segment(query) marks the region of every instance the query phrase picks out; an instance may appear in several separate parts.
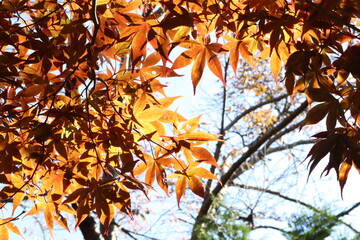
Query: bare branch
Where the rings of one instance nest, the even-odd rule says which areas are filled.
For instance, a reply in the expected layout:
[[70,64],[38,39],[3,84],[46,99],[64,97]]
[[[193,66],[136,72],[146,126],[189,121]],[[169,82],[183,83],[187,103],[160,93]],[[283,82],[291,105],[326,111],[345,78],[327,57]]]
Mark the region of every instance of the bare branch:
[[[223,101],[222,114],[221,127],[219,132],[222,136],[221,137],[223,140],[227,131],[228,131],[239,121],[248,114],[252,112],[265,105],[279,101],[287,97],[289,95],[287,94],[281,95],[259,103],[247,109],[243,112],[241,113],[234,119],[225,127],[224,125],[225,109],[226,93],[226,89],[224,86],[224,96]],[[221,150],[222,145],[223,147],[224,141],[219,141],[216,145],[214,156],[214,158],[218,161],[220,156]],[[209,194],[212,181],[210,178],[207,182],[206,186],[206,190],[205,192],[207,196]],[[215,170],[215,166],[211,166],[210,170],[213,174]],[[228,66],[228,61],[226,66],[227,68]],[[226,70],[225,73],[227,72]]]
[[257,151],[258,151],[261,146],[273,136],[278,132],[285,128],[288,125],[302,112],[306,109],[308,105],[307,101],[304,101],[301,105],[280,122],[263,135],[256,139],[253,143],[249,145],[248,151],[243,154],[221,178],[219,183],[216,186],[211,193],[206,196],[201,207],[195,223],[194,228],[201,222],[202,217],[207,214],[213,202],[213,197],[216,197],[224,187],[231,179],[233,175],[242,164]]
[[250,164],[248,164],[244,166],[244,164],[240,166],[231,178],[231,182],[233,181],[242,174],[246,171],[250,169],[250,167],[245,167],[248,166],[253,166],[267,155],[269,155],[273,153],[280,152],[284,150],[293,148],[300,145],[311,144],[315,143],[314,142],[313,140],[301,140],[296,142],[295,142],[277,147],[271,148],[267,148],[267,146],[265,146],[251,156],[249,161],[246,162]]
[[359,234],[360,232],[352,227],[351,225],[345,222],[340,219],[339,218],[344,216],[348,214],[353,210],[359,206],[360,206],[360,202],[357,203],[353,206],[347,210],[340,213],[334,216],[327,214],[311,205],[304,202],[300,200],[289,197],[282,194],[278,192],[263,188],[251,186],[249,186],[242,184],[232,184],[232,186],[235,186],[240,188],[254,190],[271,194],[279,197],[284,199],[301,205],[313,211],[324,215],[327,217],[333,217],[337,220],[336,221],[346,226],[351,229],[351,230],[357,234]]
[[10,219],[6,221],[1,223],[0,226],[3,225],[4,225],[10,222],[18,220],[20,216],[24,214],[25,213],[27,212],[25,210],[23,211],[15,217],[11,218]]
[[318,210],[318,209],[311,205],[301,201],[297,199],[291,198],[282,194],[278,192],[263,188],[251,186],[246,185],[242,184],[233,184],[230,186],[235,186],[240,188],[254,190],[271,194],[279,197],[292,202],[299,204],[308,208],[315,212],[321,213],[323,211]]
[[359,206],[360,206],[360,202],[359,202],[355,204],[347,210],[343,211],[336,215],[337,218],[339,218],[349,214],[349,213]]
[[224,131],[228,131],[229,130],[240,120],[248,114],[260,108],[261,107],[266,105],[272,103],[279,101],[289,96],[288,94],[283,94],[285,95],[281,95],[259,103],[247,109],[243,112],[241,113],[227,125],[224,129]]

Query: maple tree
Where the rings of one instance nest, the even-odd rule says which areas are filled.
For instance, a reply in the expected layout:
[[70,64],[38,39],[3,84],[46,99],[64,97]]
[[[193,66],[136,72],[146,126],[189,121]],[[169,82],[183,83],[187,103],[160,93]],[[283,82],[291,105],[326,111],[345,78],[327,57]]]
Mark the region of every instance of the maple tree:
[[[217,162],[201,144],[219,140],[217,136],[197,131],[198,118],[187,120],[179,114],[168,109],[175,99],[166,96],[160,78],[178,76],[177,70],[192,64],[191,77],[195,92],[206,66],[225,83],[223,71],[219,55],[230,53],[230,65],[236,73],[240,56],[255,67],[259,59],[270,59],[272,74],[276,81],[282,65],[286,65],[284,83],[289,94],[304,93],[313,107],[307,114],[303,126],[317,123],[326,118],[326,130],[313,136],[319,140],[310,151],[310,172],[329,153],[329,165],[324,169],[326,174],[334,167],[342,189],[352,166],[360,167],[358,145],[359,134],[358,67],[358,29],[359,2],[347,0],[311,1],[260,0],[234,1],[128,1],[96,0],[52,1],[2,0],[0,7],[1,22],[0,43],[1,120],[0,145],[1,199],[13,199],[13,213],[25,196],[35,205],[26,215],[32,215],[42,210],[49,229],[56,223],[68,229],[63,211],[77,216],[77,227],[94,209],[105,228],[109,227],[116,209],[131,216],[131,191],[136,190],[144,192],[155,182],[167,193],[167,175],[175,178],[177,200],[180,201],[187,186],[196,194],[203,197],[207,194],[200,179],[216,179],[214,175],[198,164],[209,164],[218,168]],[[10,218],[2,219],[3,236],[5,240],[9,230],[18,233]],[[221,184],[226,185],[231,175],[220,178]],[[206,214],[208,209],[203,207],[199,216]],[[172,53],[182,51],[173,61]],[[137,175],[146,172],[144,181]],[[301,106],[301,111],[308,105],[305,101]],[[214,187],[213,194],[221,188]],[[208,197],[205,205],[212,202]]]
[[[209,131],[222,133],[223,141],[216,144],[212,151],[221,169],[218,175],[222,181],[230,176],[226,184],[221,185],[216,182],[207,182],[207,188],[209,192],[204,199],[194,200],[193,204],[198,204],[200,211],[192,211],[196,219],[186,218],[188,222],[195,223],[192,227],[192,239],[242,239],[247,233],[251,231],[251,239],[261,239],[261,234],[265,237],[277,238],[288,230],[285,226],[291,223],[292,214],[297,214],[302,211],[307,211],[315,214],[322,213],[319,207],[325,204],[334,208],[333,212],[341,212],[338,219],[341,226],[349,235],[359,233],[352,221],[348,219],[339,219],[360,206],[359,202],[355,197],[353,202],[349,203],[349,198],[345,197],[346,203],[342,201],[335,203],[340,196],[337,190],[334,197],[328,191],[335,192],[328,187],[333,178],[320,181],[315,174],[311,179],[307,179],[307,164],[302,164],[309,148],[315,142],[309,137],[317,128],[309,128],[299,131],[306,109],[301,106],[305,99],[299,96],[295,96],[290,100],[282,87],[275,84],[271,76],[269,62],[258,62],[256,71],[241,60],[236,75],[230,70],[226,71],[226,78],[227,88],[221,89],[220,83],[216,96],[206,100],[208,107],[203,110],[207,122],[206,126],[212,126]],[[226,53],[224,69],[227,70],[230,55]],[[303,184],[310,180],[315,182],[309,184]]]

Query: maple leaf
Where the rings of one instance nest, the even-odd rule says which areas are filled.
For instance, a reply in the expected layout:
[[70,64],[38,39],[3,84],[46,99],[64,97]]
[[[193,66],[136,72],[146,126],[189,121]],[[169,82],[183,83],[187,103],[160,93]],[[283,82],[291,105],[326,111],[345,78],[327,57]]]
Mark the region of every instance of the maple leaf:
[[201,163],[195,162],[193,162],[193,163],[187,166],[185,170],[181,171],[177,171],[170,175],[168,178],[178,178],[178,179],[175,186],[176,195],[179,208],[180,208],[180,201],[184,194],[186,189],[186,186],[188,186],[192,192],[199,196],[203,198],[205,197],[204,186],[200,178],[207,179],[211,179],[219,181],[211,172],[206,169],[200,167],[196,167]]
[[225,83],[222,71],[222,67],[220,61],[217,56],[221,48],[221,44],[215,43],[206,43],[207,39],[203,44],[190,40],[187,41],[183,41],[180,45],[181,46],[189,49],[183,52],[174,62],[171,69],[173,70],[181,68],[193,63],[191,72],[191,76],[194,92],[195,93],[197,85],[199,84],[201,78],[204,71],[205,65],[207,64],[210,70],[225,84]]
[[[145,181],[152,184],[156,182],[165,189],[166,171],[177,172],[176,194],[179,202],[187,186],[200,197],[204,194],[201,179],[212,179],[212,175],[194,165],[202,163],[219,166],[207,149],[198,146],[211,141],[219,141],[218,136],[196,131],[199,124],[199,118],[187,120],[179,113],[170,109],[175,98],[166,97],[162,78],[180,76],[174,71],[192,64],[191,75],[194,93],[203,75],[206,64],[214,75],[225,83],[224,67],[218,56],[228,52],[230,65],[236,74],[240,57],[256,68],[259,59],[269,59],[272,74],[276,81],[285,63],[285,86],[289,94],[300,92],[306,95],[310,103],[318,102],[307,114],[302,126],[319,123],[326,118],[327,132],[321,134],[309,153],[311,171],[329,153],[329,162],[324,172],[335,168],[342,191],[351,165],[359,169],[358,152],[360,114],[358,97],[359,59],[359,43],[353,42],[359,29],[354,21],[359,14],[358,4],[350,1],[306,1],[303,5],[292,1],[274,1],[252,0],[235,3],[231,1],[118,1],[100,0],[95,2],[17,1],[3,1],[0,7],[5,16],[0,21],[3,30],[0,34],[2,50],[0,62],[0,143],[2,183],[1,196],[13,200],[13,214],[26,196],[36,205],[27,212],[31,215],[43,210],[45,222],[51,230],[56,222],[67,229],[67,224],[60,212],[67,211],[77,216],[77,226],[95,209],[102,223],[108,227],[116,208],[131,216],[131,198],[128,189],[139,190],[146,194],[143,183],[130,174],[146,171]],[[12,223],[2,224],[0,232],[5,240],[12,228]],[[157,146],[153,158],[145,159],[148,144]],[[185,48],[173,63],[169,55]],[[127,180],[120,180],[108,170],[108,166]],[[40,190],[47,194],[45,203],[36,193]],[[71,203],[79,203],[76,212],[66,207]],[[112,177],[111,183],[104,181],[103,176]],[[166,137],[172,127],[174,136]],[[178,156],[184,157],[186,161],[179,161]]]
[[5,240],[6,240],[10,239],[10,235],[9,230],[14,233],[20,236],[24,239],[24,238],[20,232],[17,226],[12,222],[10,221],[16,220],[15,218],[11,218],[1,219],[0,217],[0,239]]

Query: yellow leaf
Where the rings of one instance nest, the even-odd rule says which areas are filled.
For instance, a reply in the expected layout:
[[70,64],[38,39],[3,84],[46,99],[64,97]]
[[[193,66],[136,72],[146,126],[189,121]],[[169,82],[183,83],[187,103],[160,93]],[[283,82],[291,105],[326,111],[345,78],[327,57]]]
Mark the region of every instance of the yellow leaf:
[[142,93],[135,103],[133,109],[134,114],[137,114],[135,113],[143,111],[146,105],[146,99],[147,101],[146,93]]
[[190,64],[196,59],[199,54],[202,48],[197,46],[195,47],[185,51],[175,60],[171,70],[182,68],[189,65]]
[[137,114],[136,115],[136,119],[143,121],[146,121],[151,122],[157,120],[162,117],[165,111],[165,109],[157,107],[152,107],[147,109]]
[[168,110],[166,110],[163,115],[159,120],[160,121],[166,123],[173,123],[175,121],[179,122],[183,122],[187,120],[181,115],[176,112]]
[[204,132],[194,132],[190,133],[180,134],[176,139],[182,140],[199,141],[221,141],[221,139],[217,138],[216,135],[211,134]]
[[[151,123],[156,130],[157,134],[160,135],[166,135],[166,131],[164,125],[161,123],[157,121],[153,121],[155,122],[151,122]],[[156,138],[158,138],[157,136]]]
[[6,224],[2,225],[0,227],[0,240],[8,240],[9,238],[9,234],[8,230],[6,226]]
[[181,97],[182,96],[178,96],[174,97],[166,97],[158,100],[159,103],[165,108],[167,108],[171,106],[175,100]]
[[110,0],[96,0],[96,5],[101,5],[106,4],[110,2]]
[[54,205],[52,203],[48,203],[48,205],[47,203],[44,209],[44,216],[47,226],[50,230],[53,229],[54,226],[53,213],[55,209],[54,210]]
[[136,175],[142,174],[147,168],[147,165],[143,162],[142,162],[138,165],[137,166],[133,171],[133,174]]
[[281,60],[278,55],[276,51],[273,51],[271,57],[270,61],[270,65],[272,72],[274,78],[277,83],[277,80],[279,73],[281,69],[281,64],[282,64]]
[[92,204],[93,199],[89,199],[93,197],[91,196],[88,197],[90,198],[87,198],[81,201],[78,206],[77,213],[77,222],[75,227],[78,227],[81,222],[88,216],[90,212],[92,207],[93,207]]
[[38,213],[45,207],[46,203],[37,203],[24,217],[31,215],[34,215]]
[[161,158],[156,160],[156,162],[160,164],[169,168],[172,168],[176,170],[184,170],[186,168],[186,164],[182,161],[174,158]]
[[150,185],[152,185],[154,181],[155,177],[155,162],[151,162],[153,163],[149,163],[148,169],[145,176],[145,182]]
[[103,15],[104,17],[109,18],[113,18],[114,17],[112,13],[109,9],[106,9]]
[[217,53],[212,52],[211,50],[207,48],[206,54],[208,59],[208,66],[211,71],[225,84],[225,79],[224,81],[222,70],[222,66],[219,59],[218,60]]
[[[24,239],[17,226],[14,226],[16,225],[12,222],[8,222],[6,225],[9,230],[16,234],[20,236]],[[1,237],[0,239],[2,239]]]
[[70,232],[70,229],[68,228],[67,219],[61,215],[58,217],[53,218],[55,219],[55,220],[58,224],[69,232]]
[[138,30],[134,37],[132,41],[132,49],[131,47],[132,53],[132,61],[134,65],[145,55],[146,55],[146,50],[147,36],[149,29],[149,25],[146,23],[144,23],[138,27]]
[[200,116],[190,119],[183,124],[180,129],[186,131],[186,133],[190,133],[194,131],[199,125],[199,120],[201,116]]
[[342,193],[343,189],[343,188],[347,180],[349,172],[352,166],[353,165],[349,164],[346,160],[341,166],[339,172],[338,180],[340,184],[341,190]]
[[191,28],[187,26],[180,26],[177,31],[172,40],[174,42],[179,42],[188,36],[189,36],[189,34],[191,30]]

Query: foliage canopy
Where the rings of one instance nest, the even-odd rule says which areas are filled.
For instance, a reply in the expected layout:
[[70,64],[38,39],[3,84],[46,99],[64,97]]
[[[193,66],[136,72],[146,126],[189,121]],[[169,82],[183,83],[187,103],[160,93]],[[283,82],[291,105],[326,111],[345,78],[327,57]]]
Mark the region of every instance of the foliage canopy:
[[[218,54],[230,53],[230,66],[236,73],[240,57],[256,68],[258,59],[270,59],[272,73],[276,82],[283,63],[285,67],[285,85],[289,94],[304,93],[313,107],[306,116],[303,126],[326,120],[326,131],[316,134],[317,141],[309,153],[311,171],[329,153],[329,163],[323,172],[327,173],[334,167],[342,189],[345,184],[350,167],[360,170],[358,125],[360,121],[359,80],[359,56],[360,52],[358,20],[360,1],[340,0],[317,1],[303,0],[196,1],[86,0],[61,1],[43,0],[2,0],[0,7],[0,103],[0,181],[2,185],[0,200],[13,200],[13,213],[25,197],[35,205],[26,215],[43,211],[48,227],[53,228],[55,222],[68,229],[63,211],[77,216],[77,226],[91,211],[96,210],[102,224],[108,227],[117,209],[131,216],[130,190],[146,191],[155,182],[168,193],[167,176],[176,178],[176,195],[179,203],[187,186],[197,195],[204,196],[205,192],[201,179],[217,179],[214,175],[199,165],[203,163],[218,167],[217,162],[202,145],[209,141],[218,141],[217,136],[197,131],[198,118],[188,120],[168,108],[177,97],[166,97],[160,78],[178,76],[177,70],[192,64],[191,79],[195,91],[206,65],[215,76],[224,81],[223,70]],[[10,221],[14,218],[6,218],[0,227],[5,237],[9,230],[19,233]],[[173,60],[173,52],[182,52]],[[145,172],[145,179],[138,177]],[[76,210],[71,206],[77,202]]]

